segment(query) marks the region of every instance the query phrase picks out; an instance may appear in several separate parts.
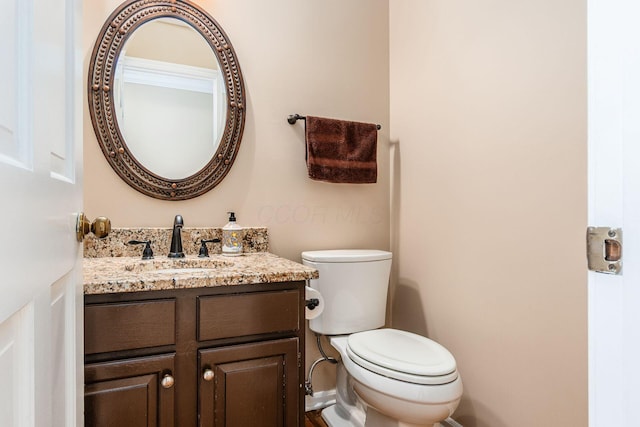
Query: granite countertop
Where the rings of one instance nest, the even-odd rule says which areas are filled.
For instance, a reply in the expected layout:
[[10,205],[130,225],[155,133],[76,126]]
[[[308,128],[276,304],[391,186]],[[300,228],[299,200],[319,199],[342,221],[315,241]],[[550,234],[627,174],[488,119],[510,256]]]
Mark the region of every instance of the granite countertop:
[[318,271],[314,269],[267,252],[256,252],[234,257],[228,257],[220,255],[213,255],[209,258],[199,258],[192,255],[182,259],[170,259],[163,256],[150,260],[143,260],[139,257],[111,257],[83,258],[84,294],[100,294],[207,287],[295,281],[318,278]]

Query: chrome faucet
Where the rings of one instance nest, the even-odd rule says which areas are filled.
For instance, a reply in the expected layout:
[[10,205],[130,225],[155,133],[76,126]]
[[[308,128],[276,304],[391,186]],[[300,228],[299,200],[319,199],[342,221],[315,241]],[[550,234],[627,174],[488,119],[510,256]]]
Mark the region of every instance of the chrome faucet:
[[185,256],[182,245],[181,230],[184,224],[183,219],[181,215],[176,215],[174,220],[170,250],[168,257],[171,258],[184,258]]

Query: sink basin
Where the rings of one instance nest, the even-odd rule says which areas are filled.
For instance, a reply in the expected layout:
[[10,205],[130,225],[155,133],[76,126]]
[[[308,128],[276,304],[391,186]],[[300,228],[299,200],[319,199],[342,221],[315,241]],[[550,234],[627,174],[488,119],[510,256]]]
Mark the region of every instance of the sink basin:
[[124,270],[128,272],[138,273],[139,272],[152,272],[172,274],[181,273],[188,273],[203,272],[214,269],[233,266],[233,262],[224,260],[204,258],[193,258],[171,259],[167,258],[165,259],[141,260],[136,262],[130,263],[124,265]]

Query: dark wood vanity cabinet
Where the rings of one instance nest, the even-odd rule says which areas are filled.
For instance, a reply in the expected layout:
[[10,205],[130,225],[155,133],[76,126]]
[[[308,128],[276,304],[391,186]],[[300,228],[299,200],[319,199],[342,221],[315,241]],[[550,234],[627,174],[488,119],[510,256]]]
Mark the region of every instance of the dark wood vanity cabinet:
[[156,426],[248,427],[290,427],[303,425],[304,293],[304,282],[289,282],[267,285],[249,285],[85,296],[85,426],[147,427]]

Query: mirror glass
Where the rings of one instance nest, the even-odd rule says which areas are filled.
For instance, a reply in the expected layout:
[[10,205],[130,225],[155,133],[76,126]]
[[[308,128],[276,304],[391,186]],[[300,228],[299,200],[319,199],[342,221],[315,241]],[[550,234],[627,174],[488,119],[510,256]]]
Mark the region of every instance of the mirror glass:
[[132,32],[122,49],[116,63],[114,78],[114,107],[117,123],[131,153],[145,168],[162,177],[176,180],[186,178],[200,171],[214,156],[223,133],[226,117],[226,91],[220,65],[213,51],[203,36],[190,25],[177,18],[163,17],[146,22]]
[[150,197],[175,201],[196,198],[216,187],[228,174],[236,159],[242,138],[246,116],[245,87],[236,52],[224,30],[205,10],[188,0],[126,0],[105,21],[94,46],[89,67],[87,91],[90,117],[100,149],[115,173],[132,188]]

